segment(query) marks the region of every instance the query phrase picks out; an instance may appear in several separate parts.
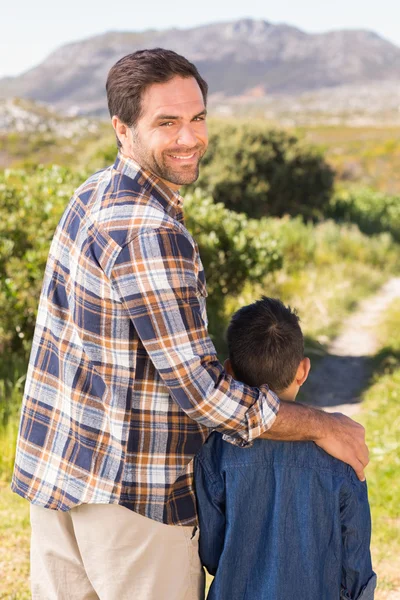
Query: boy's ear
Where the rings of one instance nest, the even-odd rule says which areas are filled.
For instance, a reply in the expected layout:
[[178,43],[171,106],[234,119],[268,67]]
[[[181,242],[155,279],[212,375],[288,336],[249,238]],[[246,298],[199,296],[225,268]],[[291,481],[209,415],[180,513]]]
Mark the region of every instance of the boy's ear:
[[296,381],[297,385],[301,386],[304,384],[308,377],[310,370],[311,366],[311,362],[309,358],[305,357],[306,358],[303,358],[299,365],[296,375]]
[[233,377],[235,377],[235,374],[234,374],[230,359],[228,357],[224,362],[224,367],[225,371]]

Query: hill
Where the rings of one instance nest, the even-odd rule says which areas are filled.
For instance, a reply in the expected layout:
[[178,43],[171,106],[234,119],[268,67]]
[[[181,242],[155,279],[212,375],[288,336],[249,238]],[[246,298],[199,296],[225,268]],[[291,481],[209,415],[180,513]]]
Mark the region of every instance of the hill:
[[108,70],[121,56],[142,48],[159,46],[173,49],[193,60],[209,83],[211,98],[226,100],[243,97],[266,98],[276,94],[297,95],[307,92],[344,86],[351,87],[399,80],[400,71],[400,48],[370,31],[355,30],[336,31],[320,34],[308,34],[296,28],[283,24],[275,25],[263,20],[242,19],[238,21],[205,25],[188,29],[149,30],[142,32],[110,32],[60,47],[41,64],[17,77],[0,79],[0,94],[6,97],[17,96],[45,102],[71,114],[102,114],[106,113],[105,82]]

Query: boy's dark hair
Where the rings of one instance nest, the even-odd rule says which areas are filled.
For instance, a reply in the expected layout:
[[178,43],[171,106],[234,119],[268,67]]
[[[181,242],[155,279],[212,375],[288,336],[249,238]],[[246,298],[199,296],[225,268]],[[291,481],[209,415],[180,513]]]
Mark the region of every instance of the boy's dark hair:
[[227,333],[227,337],[230,361],[236,378],[249,385],[257,387],[266,383],[273,390],[278,392],[284,390],[294,381],[299,364],[304,357],[304,341],[297,314],[279,300],[263,296],[262,299],[240,309],[232,317]]
[[106,84],[108,106],[111,117],[118,116],[121,121],[129,127],[133,127],[139,119],[141,112],[141,99],[146,88],[155,83],[165,83],[176,76],[187,78],[193,77],[197,82],[202,93],[205,105],[207,100],[208,85],[200,75],[195,65],[182,56],[173,51],[160,48],[155,48],[137,51],[122,58],[110,69]]

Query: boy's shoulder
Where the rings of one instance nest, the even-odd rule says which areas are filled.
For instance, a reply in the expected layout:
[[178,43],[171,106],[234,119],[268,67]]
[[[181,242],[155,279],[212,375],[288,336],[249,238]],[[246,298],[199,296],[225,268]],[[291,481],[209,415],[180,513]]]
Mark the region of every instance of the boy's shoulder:
[[263,468],[273,465],[288,468],[320,470],[330,472],[334,475],[352,479],[356,478],[353,470],[350,466],[328,454],[313,442],[299,441],[293,442],[256,439],[250,447],[238,447],[224,440],[222,435],[218,432],[213,432],[209,437],[197,457],[199,461],[211,471],[229,471],[241,466]]

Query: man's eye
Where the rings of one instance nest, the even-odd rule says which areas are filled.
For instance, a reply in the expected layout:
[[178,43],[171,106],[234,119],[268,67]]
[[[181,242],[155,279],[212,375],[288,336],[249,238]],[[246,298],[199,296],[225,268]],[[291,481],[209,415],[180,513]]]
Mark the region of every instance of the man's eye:
[[175,123],[171,122],[163,122],[165,123],[160,123],[160,126],[171,126]]
[[205,120],[205,116],[199,116],[197,117],[196,117],[192,120],[197,121],[203,121]]

